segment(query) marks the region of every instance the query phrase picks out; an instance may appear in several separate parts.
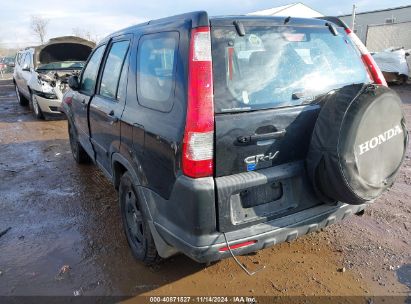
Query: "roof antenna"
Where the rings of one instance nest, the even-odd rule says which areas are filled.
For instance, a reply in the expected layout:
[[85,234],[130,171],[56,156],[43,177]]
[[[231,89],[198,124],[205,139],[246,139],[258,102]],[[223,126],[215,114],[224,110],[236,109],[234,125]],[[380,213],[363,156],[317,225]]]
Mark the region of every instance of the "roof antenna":
[[241,264],[235,256],[231,249],[231,247],[229,246],[227,238],[225,233],[223,231],[223,233],[227,247],[231,255],[234,260],[240,267],[245,272],[250,276],[252,276],[266,268],[266,266],[265,265],[260,268],[256,269],[255,271],[251,272],[243,265]]
[[284,25],[288,23],[290,21],[291,17],[292,16],[288,16],[284,21]]

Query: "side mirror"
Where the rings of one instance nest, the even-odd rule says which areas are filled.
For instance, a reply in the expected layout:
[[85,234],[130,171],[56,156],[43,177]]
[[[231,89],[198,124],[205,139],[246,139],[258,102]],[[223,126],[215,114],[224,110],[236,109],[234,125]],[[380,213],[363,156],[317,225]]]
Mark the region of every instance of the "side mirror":
[[73,75],[75,76],[70,76],[68,80],[68,84],[71,89],[76,91],[77,90],[79,89],[79,81],[78,76]]
[[24,65],[22,68],[23,71],[30,71],[30,66],[28,65]]

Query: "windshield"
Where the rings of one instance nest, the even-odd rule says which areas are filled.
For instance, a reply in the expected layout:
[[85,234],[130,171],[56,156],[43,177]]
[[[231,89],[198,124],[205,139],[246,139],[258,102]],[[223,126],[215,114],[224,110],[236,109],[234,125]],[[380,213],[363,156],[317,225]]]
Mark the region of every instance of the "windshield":
[[62,62],[55,62],[44,64],[40,64],[37,69],[40,70],[55,70],[78,69],[82,69],[84,66],[84,62],[82,61],[66,61]]
[[338,35],[334,36],[328,27],[270,27],[255,26],[257,27],[245,27],[246,36],[239,36],[234,27],[221,27],[213,28],[212,41],[215,104],[216,112],[242,111],[291,106],[311,103],[320,95],[349,84],[368,83],[369,79],[361,59],[356,50],[342,29],[337,29]]

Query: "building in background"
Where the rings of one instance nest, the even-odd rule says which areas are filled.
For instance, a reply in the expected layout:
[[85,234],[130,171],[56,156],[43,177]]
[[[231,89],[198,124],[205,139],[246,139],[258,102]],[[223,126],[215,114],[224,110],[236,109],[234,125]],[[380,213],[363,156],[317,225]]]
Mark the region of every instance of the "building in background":
[[274,16],[285,16],[309,18],[321,17],[324,15],[319,12],[309,7],[302,3],[298,2],[299,3],[294,3],[287,5],[276,7],[269,9],[250,13],[247,15],[253,15]]
[[[391,48],[398,48],[411,49],[411,5],[365,12],[356,12],[354,31],[371,52],[379,52]],[[324,16],[323,14],[315,10],[300,2],[277,7],[250,13],[247,15],[282,16],[300,17],[311,18],[315,18]],[[339,16],[348,26],[352,27],[352,14]],[[408,64],[411,68],[411,56],[407,57]]]
[[[367,37],[371,31],[373,35],[379,35],[381,40],[386,39],[387,45],[392,43],[388,40],[393,40],[393,43],[397,43],[399,45],[390,45],[386,47],[395,46],[403,46],[407,48],[405,45],[400,45],[408,39],[408,44],[411,43],[411,39],[406,35],[404,36],[405,32],[410,33],[411,27],[411,5],[398,7],[365,12],[358,12],[356,13],[354,30],[357,35],[366,45],[372,51],[379,51],[377,50],[373,50],[374,45],[369,45],[370,41],[366,41],[370,38],[374,39],[376,37]],[[339,16],[347,25],[351,26],[352,22],[352,15],[352,14]],[[386,37],[389,36],[396,36],[394,37]],[[408,46],[410,49],[411,45]]]
[[[357,35],[371,52],[380,52],[390,48],[398,48],[411,49],[411,5],[405,6],[372,11],[356,13],[354,31]],[[352,15],[344,15],[339,17],[351,27],[352,21]],[[411,56],[407,57],[408,66],[411,67]]]

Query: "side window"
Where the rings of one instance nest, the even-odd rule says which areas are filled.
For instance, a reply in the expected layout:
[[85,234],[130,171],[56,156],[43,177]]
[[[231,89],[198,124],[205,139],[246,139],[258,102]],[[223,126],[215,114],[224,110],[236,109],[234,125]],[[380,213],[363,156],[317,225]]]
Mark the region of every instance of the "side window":
[[29,52],[28,52],[25,59],[25,64],[29,66],[27,67],[30,67],[31,69],[32,65],[32,54]]
[[99,48],[95,50],[92,56],[84,69],[81,80],[80,87],[81,92],[87,95],[92,95],[94,91],[96,83],[100,62],[105,49],[105,45],[104,45],[99,47]]
[[18,65],[21,65],[22,63],[22,59],[21,61],[22,57],[22,53],[18,53],[17,57],[17,61]]
[[26,53],[22,53],[20,54],[19,63],[22,68],[23,66],[25,61]]
[[173,103],[175,87],[176,61],[178,48],[179,36],[178,32],[163,33],[144,35],[140,40],[138,54],[138,71],[137,90],[139,103],[150,108],[162,111],[169,111]]
[[123,65],[121,74],[118,87],[117,94],[117,100],[122,100],[124,97],[126,93],[127,78],[128,72],[129,62],[129,58],[128,54],[131,52],[128,52],[126,56],[126,58]]
[[27,63],[28,65],[28,53],[23,53],[21,57],[21,66],[23,69],[26,65]]
[[129,45],[129,41],[122,41],[118,42],[114,42],[112,45],[106,61],[103,73],[101,80],[100,91],[100,95],[107,97],[107,98],[116,99],[117,95],[117,91],[119,80],[123,65],[124,61]]

